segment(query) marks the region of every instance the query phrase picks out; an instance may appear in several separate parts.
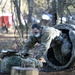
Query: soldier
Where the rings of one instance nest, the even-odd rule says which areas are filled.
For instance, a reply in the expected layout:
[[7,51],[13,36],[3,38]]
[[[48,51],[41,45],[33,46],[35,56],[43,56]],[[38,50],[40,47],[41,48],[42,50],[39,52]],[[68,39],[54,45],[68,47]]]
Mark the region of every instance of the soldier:
[[29,57],[24,57],[24,58],[18,55],[17,56],[17,52],[13,50],[8,49],[6,50],[3,49],[0,54],[1,54],[0,65],[0,73],[10,73],[11,72],[11,68],[14,66],[25,67],[31,67],[40,69],[43,65],[41,61],[34,58],[27,56]]
[[40,45],[40,47],[35,57],[36,59],[40,59],[50,47],[51,42],[55,37],[60,36],[61,36],[62,32],[59,30],[52,27],[43,26],[42,28],[39,24],[33,24],[32,27],[32,31],[30,35],[28,40],[26,42],[24,46],[24,48],[22,52],[20,53],[24,55],[25,53],[29,51],[29,49],[35,45],[37,43],[41,44]]
[[53,49],[54,55],[57,61],[59,61],[59,63],[63,65],[67,63],[70,56],[71,50],[71,44],[67,35],[68,34],[62,33],[62,36],[55,37],[55,39],[53,41],[52,39],[51,46]]

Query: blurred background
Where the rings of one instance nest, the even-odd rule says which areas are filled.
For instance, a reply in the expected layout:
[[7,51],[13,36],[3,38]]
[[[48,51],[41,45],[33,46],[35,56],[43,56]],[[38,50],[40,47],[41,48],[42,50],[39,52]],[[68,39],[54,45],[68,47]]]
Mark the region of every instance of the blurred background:
[[[23,43],[24,45],[25,39],[27,39],[29,34],[31,30],[31,27],[33,23],[40,23],[40,25],[53,26],[57,25],[58,24],[63,24],[68,23],[66,24],[71,24],[75,25],[75,0],[0,0],[0,34],[1,43],[2,45],[2,40],[5,42],[6,42],[10,41],[12,39],[10,38],[10,40],[9,39],[8,37],[13,37],[14,38],[16,39],[14,40],[18,40],[17,46],[18,44],[19,43],[20,43],[22,47]],[[4,43],[6,47],[8,46]],[[3,37],[6,37],[6,38],[3,39]]]

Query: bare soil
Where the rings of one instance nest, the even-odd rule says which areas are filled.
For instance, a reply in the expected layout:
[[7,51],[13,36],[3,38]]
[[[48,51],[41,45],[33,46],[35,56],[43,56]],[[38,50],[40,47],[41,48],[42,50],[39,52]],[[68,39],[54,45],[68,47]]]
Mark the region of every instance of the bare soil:
[[[16,39],[15,39],[14,32],[8,32],[8,33],[0,33],[0,52],[2,49],[13,49],[13,50],[20,51],[22,49],[21,43],[20,43],[20,39],[19,39],[18,34],[16,34]],[[74,68],[68,69],[67,70],[63,70],[63,71],[53,71],[53,70],[51,70],[51,68],[49,66],[48,67],[46,66],[42,68],[44,70],[39,71],[39,75],[75,75],[75,69]],[[0,74],[0,75],[10,75],[10,74]],[[47,72],[46,70],[48,70]],[[49,70],[50,70],[50,71]]]

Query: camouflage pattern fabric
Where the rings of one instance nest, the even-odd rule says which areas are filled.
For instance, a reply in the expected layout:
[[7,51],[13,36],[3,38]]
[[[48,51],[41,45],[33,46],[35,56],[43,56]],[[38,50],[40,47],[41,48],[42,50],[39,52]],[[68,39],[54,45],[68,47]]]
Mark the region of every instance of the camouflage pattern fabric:
[[61,47],[61,52],[63,56],[64,56],[68,55],[71,51],[71,44],[67,35],[65,34],[63,34],[63,39],[64,37],[63,43]]
[[0,60],[0,73],[1,71],[1,58]]
[[32,67],[40,69],[43,65],[42,62],[39,62],[41,61],[34,58],[28,58],[24,59],[26,58],[22,58],[19,56],[12,56],[10,57],[4,57],[1,63],[0,64],[0,72],[3,73],[10,73],[12,67],[15,66],[28,67]]
[[1,63],[1,72],[4,73],[9,73],[11,69],[12,66],[20,66],[21,64],[21,57],[19,56],[13,56],[9,57],[4,57]]
[[31,67],[38,68],[38,69],[42,67],[43,65],[43,63],[41,61],[34,58],[28,58],[26,59],[22,59],[21,67]]
[[[53,48],[55,58],[62,64],[65,64],[67,61],[65,57],[70,57],[68,55],[70,54],[71,50],[71,45],[68,38],[66,34],[63,34],[61,37],[58,37],[52,41],[52,44],[55,46],[51,48]],[[62,41],[61,43],[61,38],[62,36]],[[53,41],[54,41],[54,42],[53,43]]]
[[32,32],[29,37],[29,38],[26,42],[24,46],[23,51],[24,53],[28,51],[30,48],[34,46],[34,44],[38,43],[36,42],[40,43],[41,46],[40,47],[38,51],[36,57],[37,55],[38,60],[41,56],[43,56],[46,51],[50,48],[51,41],[57,36],[60,36],[61,35],[61,31],[52,27],[48,27],[44,26],[42,30],[41,35],[40,37],[36,38],[35,37]]

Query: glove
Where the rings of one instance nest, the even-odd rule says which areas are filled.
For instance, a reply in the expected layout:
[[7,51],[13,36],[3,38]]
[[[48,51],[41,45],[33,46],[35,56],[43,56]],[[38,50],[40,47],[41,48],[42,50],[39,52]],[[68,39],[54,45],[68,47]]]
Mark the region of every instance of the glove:
[[36,55],[35,58],[36,59],[40,59],[41,56],[40,55]]
[[19,53],[21,54],[20,55],[23,57],[28,57],[33,55],[33,54],[29,52],[25,52],[23,51]]

